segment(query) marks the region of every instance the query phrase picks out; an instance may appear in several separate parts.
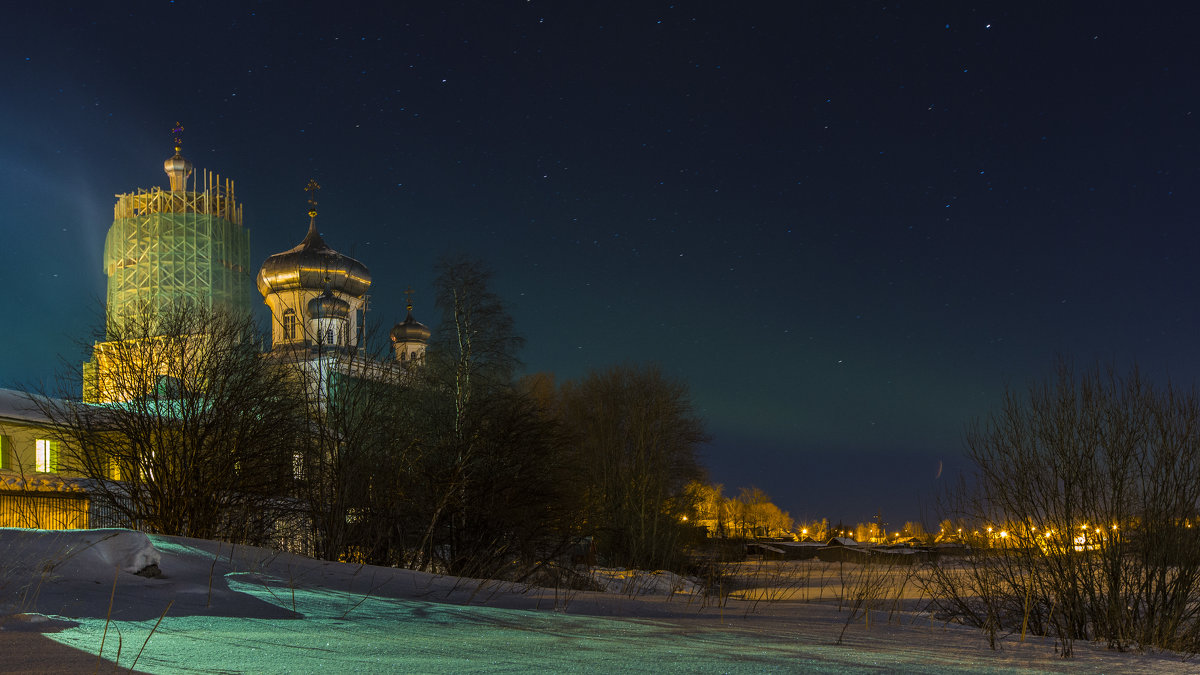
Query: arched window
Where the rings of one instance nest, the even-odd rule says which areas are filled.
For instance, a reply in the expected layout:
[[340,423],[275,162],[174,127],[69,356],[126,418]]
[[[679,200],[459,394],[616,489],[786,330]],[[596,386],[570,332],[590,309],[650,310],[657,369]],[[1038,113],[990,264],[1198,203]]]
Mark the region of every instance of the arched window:
[[297,318],[294,309],[288,309],[283,312],[282,317],[283,335],[284,339],[292,340],[295,339]]

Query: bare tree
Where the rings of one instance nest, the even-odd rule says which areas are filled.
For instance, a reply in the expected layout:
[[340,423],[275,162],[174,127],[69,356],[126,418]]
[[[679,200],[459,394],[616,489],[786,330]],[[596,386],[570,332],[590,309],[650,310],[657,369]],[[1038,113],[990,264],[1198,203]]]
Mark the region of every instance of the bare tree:
[[[192,305],[179,305],[160,312],[147,311],[108,322],[107,340],[97,344],[87,378],[64,374],[57,395],[30,397],[56,428],[63,446],[62,468],[91,478],[93,498],[121,521],[152,532],[236,541],[260,541],[270,530],[284,494],[297,423],[290,380],[277,367],[261,358],[256,328],[250,317]],[[87,391],[90,402],[84,402],[78,392]]]
[[305,348],[281,350],[271,358],[293,373],[298,394],[298,413],[303,416],[304,432],[295,446],[292,462],[294,493],[301,508],[300,524],[313,555],[326,560],[351,559],[383,564],[401,564],[405,561],[396,512],[400,495],[397,475],[410,471],[419,435],[413,425],[415,373],[384,357],[382,350],[372,350],[365,339],[358,345],[325,345],[321,340]]
[[816,541],[825,541],[829,539],[830,535],[830,527],[827,519],[823,518],[822,519],[803,522],[795,526],[802,537],[810,538]]
[[577,436],[575,459],[584,477],[583,495],[587,521],[596,531],[599,549],[614,562],[636,566],[669,567],[679,562],[678,538],[683,532],[683,517],[692,509],[685,487],[689,481],[702,477],[703,472],[696,458],[697,447],[707,439],[702,422],[695,416],[684,384],[663,374],[657,367],[616,367],[592,373],[579,382],[569,383],[562,389],[562,414],[567,425]]
[[747,538],[789,536],[795,524],[792,518],[771,501],[769,495],[759,488],[752,486],[748,488],[742,488],[738,497],[733,500],[733,510],[739,526],[739,535]]
[[1111,366],[1078,372],[1060,361],[1054,376],[1022,393],[1008,392],[998,413],[969,431],[966,444],[977,469],[971,489],[961,496],[956,515],[978,524],[979,544],[989,548],[964,575],[940,574],[940,596],[945,608],[992,630],[1024,630],[1059,637],[1067,654],[1074,639],[1100,640],[1117,649],[1152,646],[1194,653],[1200,649],[1200,534],[1196,514],[1200,501],[1200,401],[1193,390],[1155,386],[1134,369],[1124,375]]
[[403,490],[409,496],[408,531],[424,530],[414,542],[418,555],[414,566],[458,573],[521,575],[504,567],[514,562],[527,569],[563,550],[575,527],[562,429],[548,409],[544,388],[531,380],[521,387],[513,380],[522,339],[515,334],[512,319],[502,301],[491,289],[490,272],[477,260],[444,260],[438,265],[437,302],[443,315],[421,372],[418,458]]
[[452,387],[455,417],[455,432],[461,442],[469,446],[470,439],[463,429],[474,396],[509,387],[519,363],[517,355],[525,341],[515,333],[513,321],[502,300],[491,288],[491,272],[481,261],[466,259],[444,259],[438,262],[435,284],[437,303],[442,313],[442,319],[430,349],[430,356]]
[[923,541],[933,539],[925,530],[923,523],[916,521],[906,521],[902,527],[901,534],[905,537],[919,539]]
[[684,488],[690,502],[693,506],[694,511],[690,518],[695,525],[706,528],[707,536],[714,538],[724,538],[730,534],[730,522],[731,516],[730,501],[723,496],[723,486],[719,484],[710,485],[697,480],[692,480]]

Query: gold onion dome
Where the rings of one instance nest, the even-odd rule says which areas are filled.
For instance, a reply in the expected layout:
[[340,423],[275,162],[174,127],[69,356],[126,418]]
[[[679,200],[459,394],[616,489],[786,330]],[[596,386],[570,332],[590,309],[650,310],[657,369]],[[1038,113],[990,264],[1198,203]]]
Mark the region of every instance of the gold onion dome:
[[177,145],[175,154],[164,161],[164,170],[167,174],[170,180],[170,189],[174,191],[185,190],[185,180],[191,175],[193,169],[193,164],[180,154],[180,149]]
[[363,264],[328,247],[318,233],[314,215],[305,239],[297,246],[287,251],[270,256],[262,265],[257,278],[257,288],[264,297],[271,293],[295,289],[319,289],[326,287],[359,298],[363,297],[371,283],[370,273]]
[[164,161],[164,170],[170,179],[170,191],[180,191],[186,189],[186,179],[191,175],[193,168],[192,163],[184,158],[181,153],[183,126],[178,121],[172,132],[175,136],[174,141],[174,155]]
[[321,295],[313,298],[307,303],[308,316],[314,319],[325,319],[329,318],[342,319],[348,319],[350,308],[349,303],[333,295],[328,286]]
[[423,324],[415,320],[412,315],[411,306],[409,306],[407,318],[402,322],[395,325],[390,333],[391,340],[395,343],[413,341],[425,342],[431,335],[430,329]]

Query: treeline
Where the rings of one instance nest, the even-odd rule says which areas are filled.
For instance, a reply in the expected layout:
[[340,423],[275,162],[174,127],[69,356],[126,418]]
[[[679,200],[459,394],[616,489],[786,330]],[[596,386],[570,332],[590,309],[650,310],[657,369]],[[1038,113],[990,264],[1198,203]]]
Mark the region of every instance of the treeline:
[[742,539],[765,538],[795,538],[796,530],[795,522],[790,515],[773,503],[767,493],[755,487],[742,488],[737,497],[724,497],[722,485],[693,482],[687,486],[686,492],[694,507],[693,522],[705,529],[709,537]]
[[888,523],[879,520],[870,522],[859,522],[851,526],[840,521],[830,525],[828,518],[799,523],[796,528],[800,535],[818,541],[825,541],[834,537],[850,538],[860,543],[893,543],[897,541],[926,545],[935,543],[939,540],[938,536],[929,534],[920,521],[906,521],[897,529],[888,529]]
[[[249,318],[190,306],[107,325],[106,351],[86,371],[104,377],[82,382],[70,372],[53,396],[33,397],[54,424],[62,444],[61,469],[90,477],[100,509],[149,532],[302,548],[323,559],[356,561],[486,577],[523,578],[551,563],[592,558],[608,564],[655,568],[680,567],[685,541],[694,536],[688,483],[704,477],[695,452],[707,438],[683,383],[651,365],[614,366],[559,385],[549,374],[516,378],[521,341],[483,266],[467,260],[440,263],[436,284],[440,322],[422,366],[403,369],[385,355],[330,349],[261,353],[258,329]],[[77,392],[89,388],[123,398],[120,404],[83,404]]]

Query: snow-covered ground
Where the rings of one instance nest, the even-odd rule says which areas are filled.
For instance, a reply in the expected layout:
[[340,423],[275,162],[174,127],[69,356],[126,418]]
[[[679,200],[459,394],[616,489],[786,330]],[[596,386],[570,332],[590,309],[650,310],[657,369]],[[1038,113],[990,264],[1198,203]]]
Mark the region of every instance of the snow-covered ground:
[[[722,604],[704,599],[693,582],[668,574],[638,574],[603,569],[594,576],[609,592],[533,589],[384,568],[322,562],[256,548],[117,530],[58,532],[0,530],[1,671],[47,672],[94,669],[99,655],[109,662],[147,672],[395,672],[418,673],[501,672],[864,672],[1165,673],[1200,672],[1200,663],[1171,654],[1117,654],[1094,645],[1077,645],[1074,659],[1057,658],[1052,640],[1005,637],[995,652],[976,629],[942,623],[910,610],[920,593],[903,583],[907,573],[861,579],[851,567],[824,563],[735,566],[730,600]],[[869,587],[896,601],[865,616],[838,602]],[[138,576],[152,564],[162,576]]]

